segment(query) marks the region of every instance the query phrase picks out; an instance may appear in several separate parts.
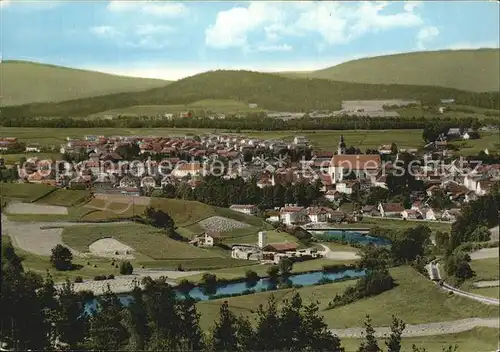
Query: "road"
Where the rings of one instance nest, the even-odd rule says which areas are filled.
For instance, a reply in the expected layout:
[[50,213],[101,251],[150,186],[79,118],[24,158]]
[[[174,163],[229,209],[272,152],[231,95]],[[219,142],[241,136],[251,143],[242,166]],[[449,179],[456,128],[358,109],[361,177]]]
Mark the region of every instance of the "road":
[[[482,327],[499,328],[499,318],[469,318],[452,321],[438,322],[414,325],[407,325],[403,333],[403,337],[409,337],[428,336],[458,333],[470,330],[477,327]],[[360,338],[364,336],[365,332],[364,328],[356,327],[358,328],[334,329],[330,329],[331,332],[342,338]],[[378,337],[383,337],[386,335],[390,334],[390,327],[375,327],[375,335]]]
[[500,301],[497,299],[489,297],[479,295],[464,291],[450,285],[441,280],[441,274],[439,264],[434,261],[427,265],[427,269],[429,273],[430,279],[440,280],[441,284],[437,283],[443,290],[450,292],[450,291],[457,295],[472,299],[481,303],[491,305],[500,305]]

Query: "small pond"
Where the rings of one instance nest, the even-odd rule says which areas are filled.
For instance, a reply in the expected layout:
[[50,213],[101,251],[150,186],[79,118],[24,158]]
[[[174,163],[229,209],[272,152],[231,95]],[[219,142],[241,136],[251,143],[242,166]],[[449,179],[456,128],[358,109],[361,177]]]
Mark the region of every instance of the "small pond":
[[[236,282],[230,283],[220,286],[218,286],[214,295],[208,295],[204,293],[203,289],[199,287],[195,287],[189,294],[192,298],[203,301],[212,299],[216,299],[218,295],[225,295],[240,294],[248,290],[260,291],[267,290],[275,285],[269,278],[264,278],[257,281],[255,285],[251,286],[245,282]],[[291,275],[288,278],[288,284],[295,285],[310,286],[315,284],[324,279],[335,280],[343,279],[348,277],[357,278],[364,275],[364,271],[348,269],[344,271],[334,273],[320,272],[315,272]],[[131,299],[130,294],[120,294],[119,296],[121,303],[127,306]],[[96,308],[97,302],[95,299],[86,304],[85,310],[89,313]],[[178,292],[179,299],[183,297],[181,293]]]
[[320,237],[335,240],[350,242],[355,242],[364,245],[370,244],[379,245],[387,245],[391,244],[390,240],[378,237],[374,237],[364,233],[355,231],[341,230],[326,230],[321,232],[317,232]]

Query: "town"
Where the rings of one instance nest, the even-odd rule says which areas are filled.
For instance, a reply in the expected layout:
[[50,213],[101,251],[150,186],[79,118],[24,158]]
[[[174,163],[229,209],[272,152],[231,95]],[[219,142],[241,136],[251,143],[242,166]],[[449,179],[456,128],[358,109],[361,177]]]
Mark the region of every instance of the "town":
[[0,351],[16,351],[357,352],[500,352],[500,265],[500,66],[498,2],[351,1],[195,2],[114,0],[91,2],[0,0],[1,35],[0,84],[0,238],[1,250]]

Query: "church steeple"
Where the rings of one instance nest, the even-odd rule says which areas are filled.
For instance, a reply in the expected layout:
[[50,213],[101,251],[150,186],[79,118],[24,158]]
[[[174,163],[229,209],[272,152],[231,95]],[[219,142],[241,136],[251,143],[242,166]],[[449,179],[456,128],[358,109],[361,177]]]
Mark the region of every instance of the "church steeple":
[[340,137],[339,146],[338,144],[338,149],[337,153],[338,155],[345,154],[346,146],[343,135],[341,135]]

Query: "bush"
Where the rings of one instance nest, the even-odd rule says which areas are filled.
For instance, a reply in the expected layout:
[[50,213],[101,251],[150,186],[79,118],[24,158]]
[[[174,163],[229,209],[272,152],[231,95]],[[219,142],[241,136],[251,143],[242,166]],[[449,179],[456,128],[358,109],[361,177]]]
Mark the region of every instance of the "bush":
[[76,278],[75,276],[74,283],[81,283],[83,282],[83,278],[81,276],[77,276]]
[[120,266],[119,271],[121,275],[131,275],[133,272],[133,268],[132,264],[128,261],[125,261],[120,264]]
[[57,270],[62,271],[72,270],[72,261],[73,257],[71,252],[68,248],[58,244],[52,249],[52,253],[50,259],[51,263]]
[[106,275],[98,275],[94,277],[94,281],[103,281],[107,279]]
[[108,275],[107,279],[110,280],[115,278],[113,274],[109,274],[111,275]]

